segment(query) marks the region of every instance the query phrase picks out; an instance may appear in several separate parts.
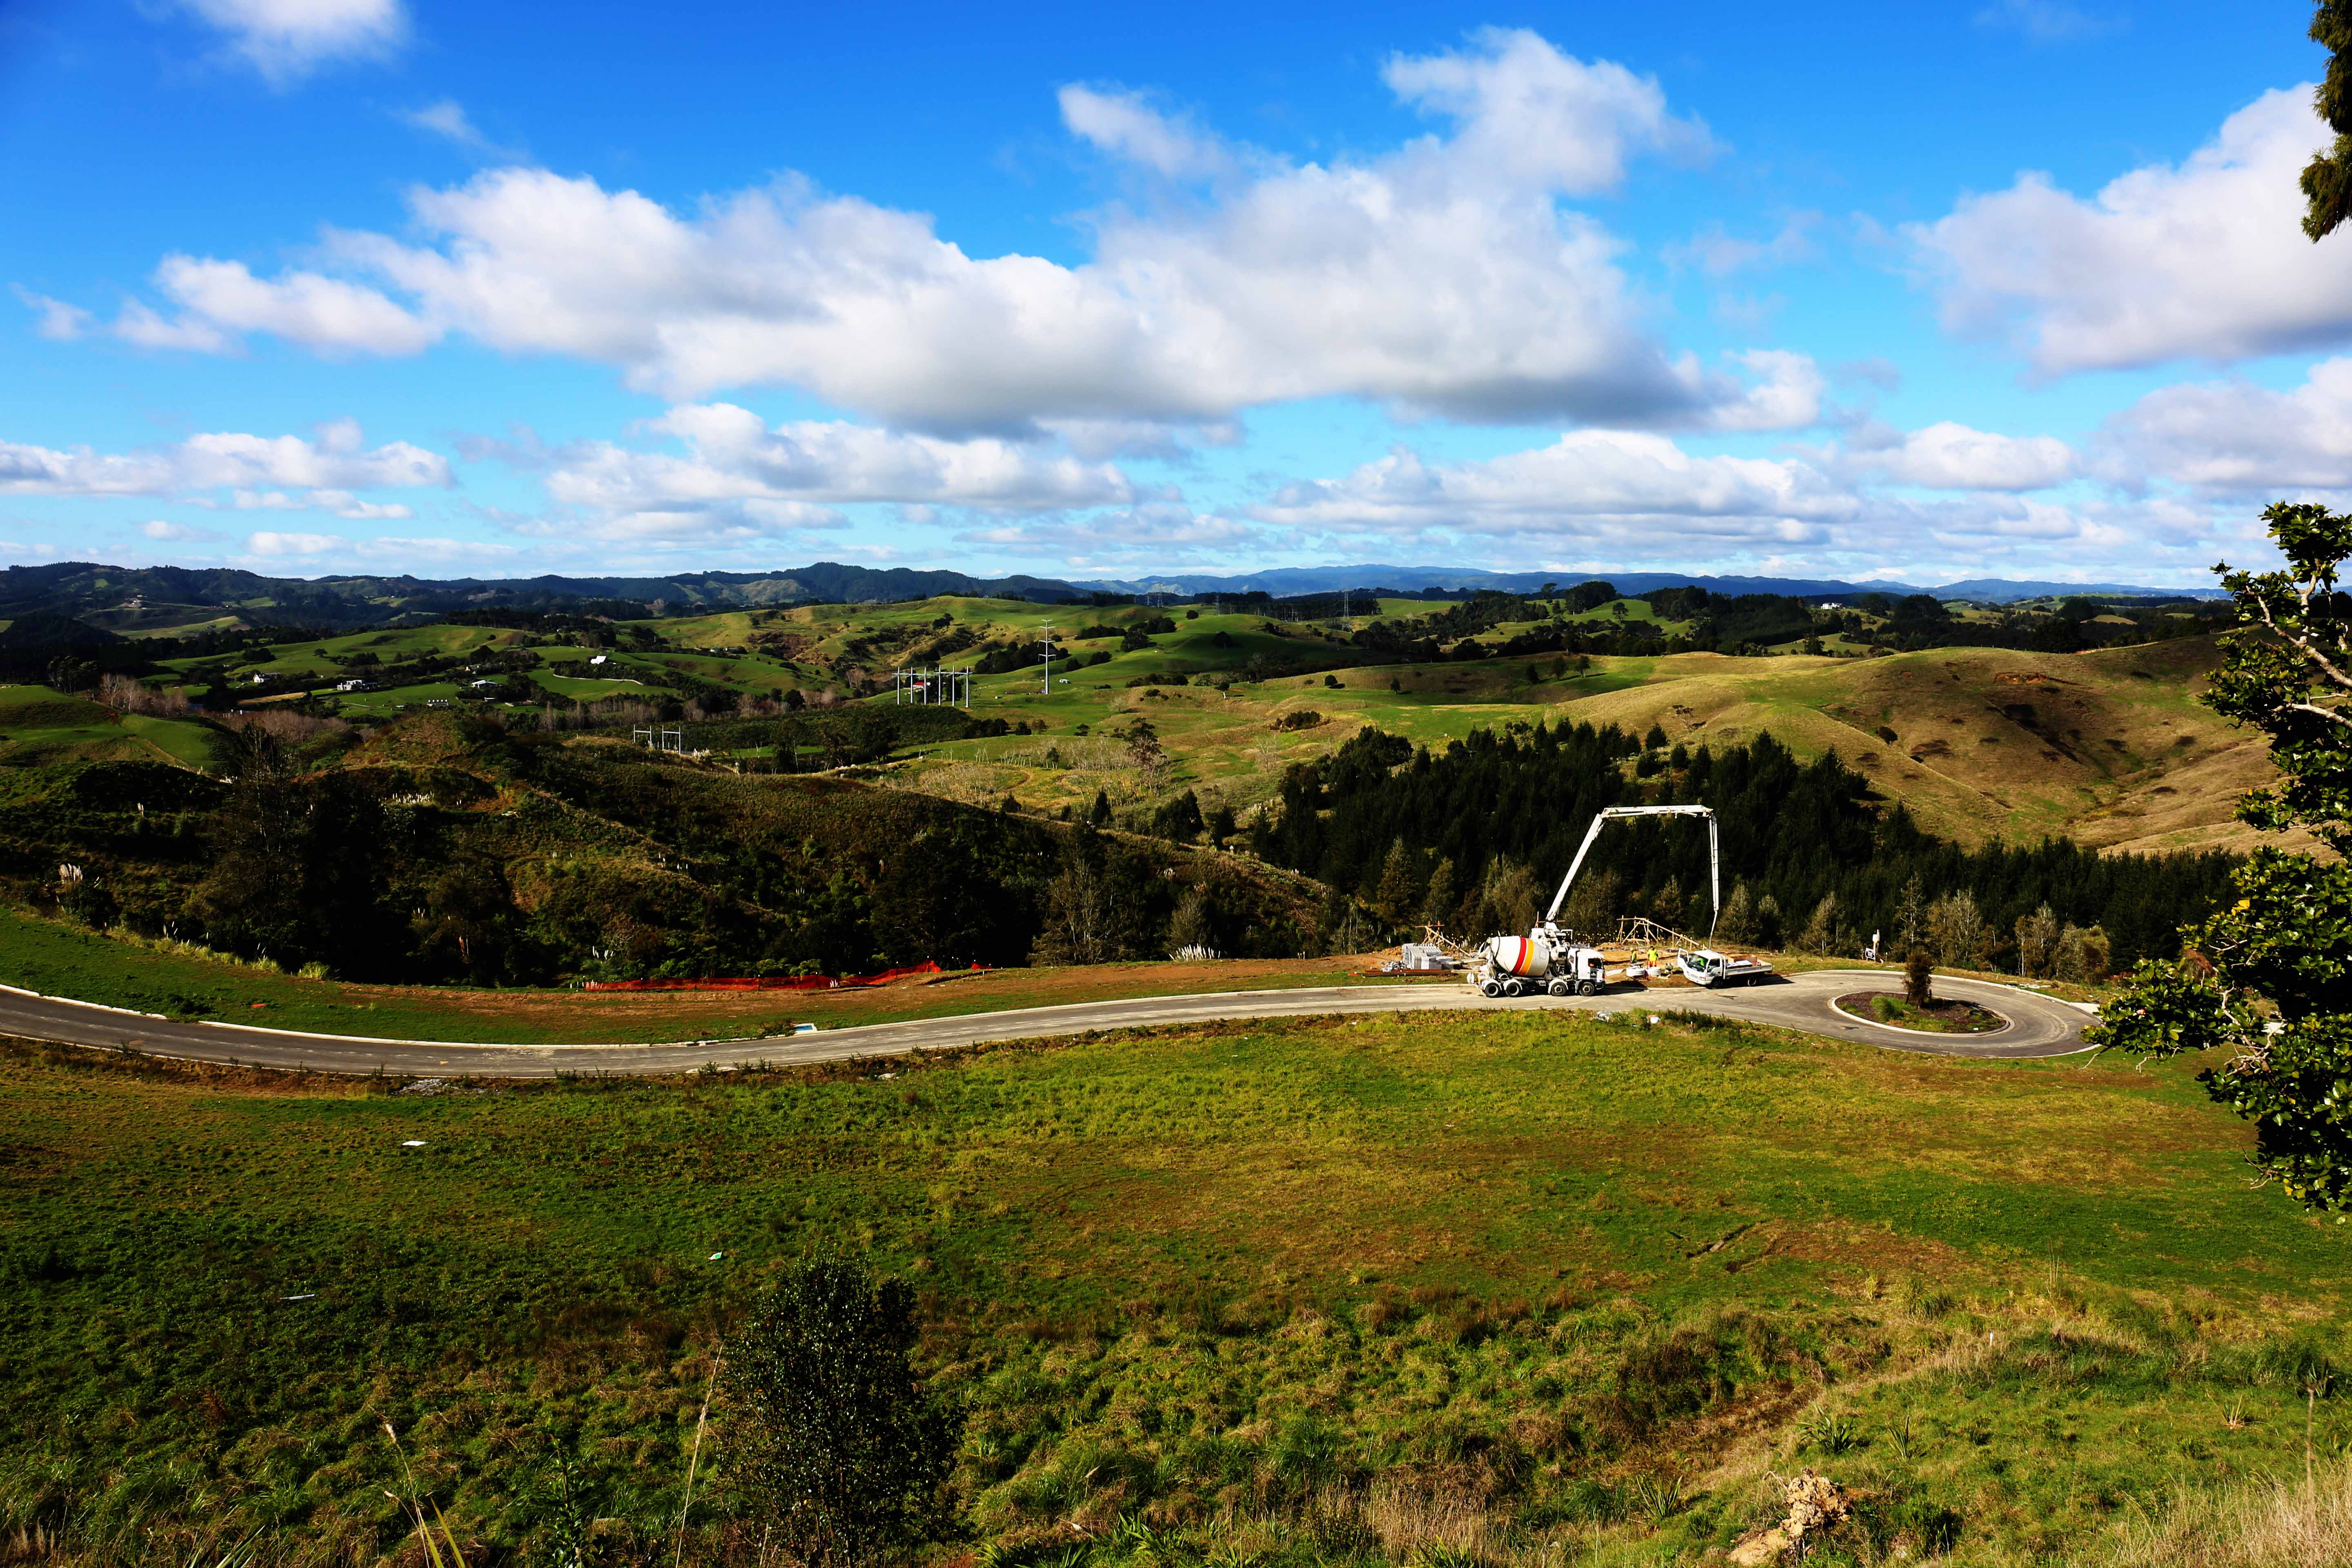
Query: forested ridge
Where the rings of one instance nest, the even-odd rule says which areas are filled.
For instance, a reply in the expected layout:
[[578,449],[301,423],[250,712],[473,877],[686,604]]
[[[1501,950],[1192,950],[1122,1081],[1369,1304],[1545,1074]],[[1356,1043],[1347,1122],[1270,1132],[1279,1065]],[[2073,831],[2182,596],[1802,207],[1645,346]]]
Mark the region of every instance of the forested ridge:
[[1316,945],[1313,895],[1244,861],[1157,840],[824,777],[747,776],[604,741],[574,742],[451,713],[409,720],[366,736],[322,726],[295,745],[254,726],[234,736],[226,782],[152,763],[75,762],[0,774],[0,888],[92,928],[184,942],[360,981],[541,985],[579,979],[858,972],[930,960],[952,967],[1158,957],[1188,942],[1237,956],[1286,956]]
[[[1330,757],[1287,772],[1277,805],[1255,826],[1254,847],[1265,858],[1356,896],[1394,927],[1428,920],[1466,938],[1524,928],[1548,903],[1595,813],[1611,805],[1698,803],[1720,816],[1727,938],[1852,953],[1876,931],[1888,942],[1934,939],[1946,962],[2013,966],[2018,922],[2046,908],[2060,925],[2103,929],[2114,967],[2178,951],[2177,928],[2210,910],[2236,860],[2227,854],[2101,855],[2062,838],[1969,849],[1923,832],[1899,803],[1887,805],[1832,753],[1805,763],[1769,734],[1724,749],[1653,746],[1614,726],[1566,723],[1478,731],[1436,753],[1369,727]],[[1702,826],[1669,818],[1611,825],[1596,843],[1562,921],[1595,931],[1622,912],[1705,931],[1708,847]],[[1974,904],[1976,928],[1952,931],[1962,893]]]

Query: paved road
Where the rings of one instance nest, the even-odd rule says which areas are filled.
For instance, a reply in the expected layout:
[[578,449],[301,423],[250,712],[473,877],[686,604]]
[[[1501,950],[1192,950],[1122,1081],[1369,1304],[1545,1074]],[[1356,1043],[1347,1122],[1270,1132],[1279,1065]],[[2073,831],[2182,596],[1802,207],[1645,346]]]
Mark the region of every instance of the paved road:
[[1951,1037],[1915,1034],[1843,1016],[1830,1004],[1840,993],[1890,984],[1886,972],[1811,972],[1729,991],[1630,989],[1594,998],[1486,1000],[1460,984],[1304,988],[1087,1003],[843,1028],[792,1037],[662,1045],[514,1046],[383,1040],[287,1032],[239,1025],[171,1020],[0,987],[0,1034],[191,1059],[355,1074],[409,1076],[537,1077],[566,1072],[645,1074],[756,1063],[784,1065],[893,1055],[1004,1039],[1074,1035],[1096,1030],[1232,1019],[1421,1010],[1585,1011],[1692,1009],[1895,1048],[1975,1058],[2043,1058],[2081,1050],[2088,1014],[2065,1003],[2011,987],[1939,976],[1938,991],[1987,1004],[2012,1021],[2009,1028],[1986,1036]]

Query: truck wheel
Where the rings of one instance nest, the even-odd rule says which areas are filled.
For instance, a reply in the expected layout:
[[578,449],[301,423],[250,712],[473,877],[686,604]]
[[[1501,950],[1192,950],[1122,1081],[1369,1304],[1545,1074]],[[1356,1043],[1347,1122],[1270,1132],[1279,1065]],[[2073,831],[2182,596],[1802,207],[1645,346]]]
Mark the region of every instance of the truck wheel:
[[1521,981],[1515,978],[1504,983],[1503,990],[1506,997],[1516,998],[1522,994],[1523,988]]
[[1587,979],[1577,986],[1578,994],[1587,996],[1591,996],[1599,994],[1600,987],[1596,983]]
[[1557,979],[1550,982],[1546,989],[1551,997],[1566,997],[1571,993],[1571,985],[1565,980]]
[[1486,998],[1492,999],[1498,997],[1502,992],[1502,987],[1497,982],[1490,978],[1480,984],[1480,992]]

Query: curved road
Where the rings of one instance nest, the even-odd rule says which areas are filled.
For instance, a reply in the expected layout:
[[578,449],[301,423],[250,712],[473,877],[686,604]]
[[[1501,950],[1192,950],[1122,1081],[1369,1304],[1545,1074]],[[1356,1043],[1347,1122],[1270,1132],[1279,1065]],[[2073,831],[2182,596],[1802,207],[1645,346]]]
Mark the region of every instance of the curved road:
[[1895,1048],[1969,1058],[2038,1058],[2079,1052],[2090,1015],[2074,1005],[2014,987],[1938,976],[1938,991],[1990,1005],[2012,1021],[2008,1028],[1982,1037],[1939,1037],[1898,1030],[1843,1016],[1830,1005],[1838,994],[1894,980],[1885,971],[1822,971],[1722,992],[1694,988],[1626,989],[1592,998],[1486,1000],[1460,984],[1305,988],[1148,998],[1030,1008],[835,1029],[812,1036],[662,1045],[533,1046],[422,1042],[295,1033],[239,1025],[173,1020],[0,987],[0,1035],[218,1063],[409,1077],[541,1077],[562,1073],[646,1074],[751,1064],[782,1066],[948,1048],[987,1041],[1073,1035],[1099,1030],[1221,1020],[1421,1010],[1700,1011]]

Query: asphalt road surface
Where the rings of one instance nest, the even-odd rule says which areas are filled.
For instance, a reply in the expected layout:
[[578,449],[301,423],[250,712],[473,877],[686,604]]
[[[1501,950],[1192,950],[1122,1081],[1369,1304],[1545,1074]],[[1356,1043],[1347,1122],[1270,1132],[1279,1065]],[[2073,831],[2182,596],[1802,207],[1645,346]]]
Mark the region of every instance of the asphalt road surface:
[[775,1066],[904,1054],[990,1041],[1219,1020],[1424,1010],[1644,1012],[1687,1008],[1893,1048],[1973,1058],[2035,1058],[2079,1052],[2090,1015],[2074,1005],[2014,987],[1938,976],[1937,993],[1979,1002],[2011,1021],[2007,1028],[1990,1034],[1954,1037],[1908,1032],[1843,1016],[1831,1005],[1834,996],[1856,990],[1889,988],[1897,979],[1886,971],[1801,973],[1730,990],[1621,988],[1597,998],[1483,999],[1461,983],[1306,988],[1161,997],[1068,1005],[841,1028],[813,1035],[663,1045],[488,1045],[389,1040],[288,1032],[241,1025],[172,1020],[0,987],[0,1035],[212,1062],[400,1077],[541,1077],[562,1073],[646,1074],[754,1064]]

